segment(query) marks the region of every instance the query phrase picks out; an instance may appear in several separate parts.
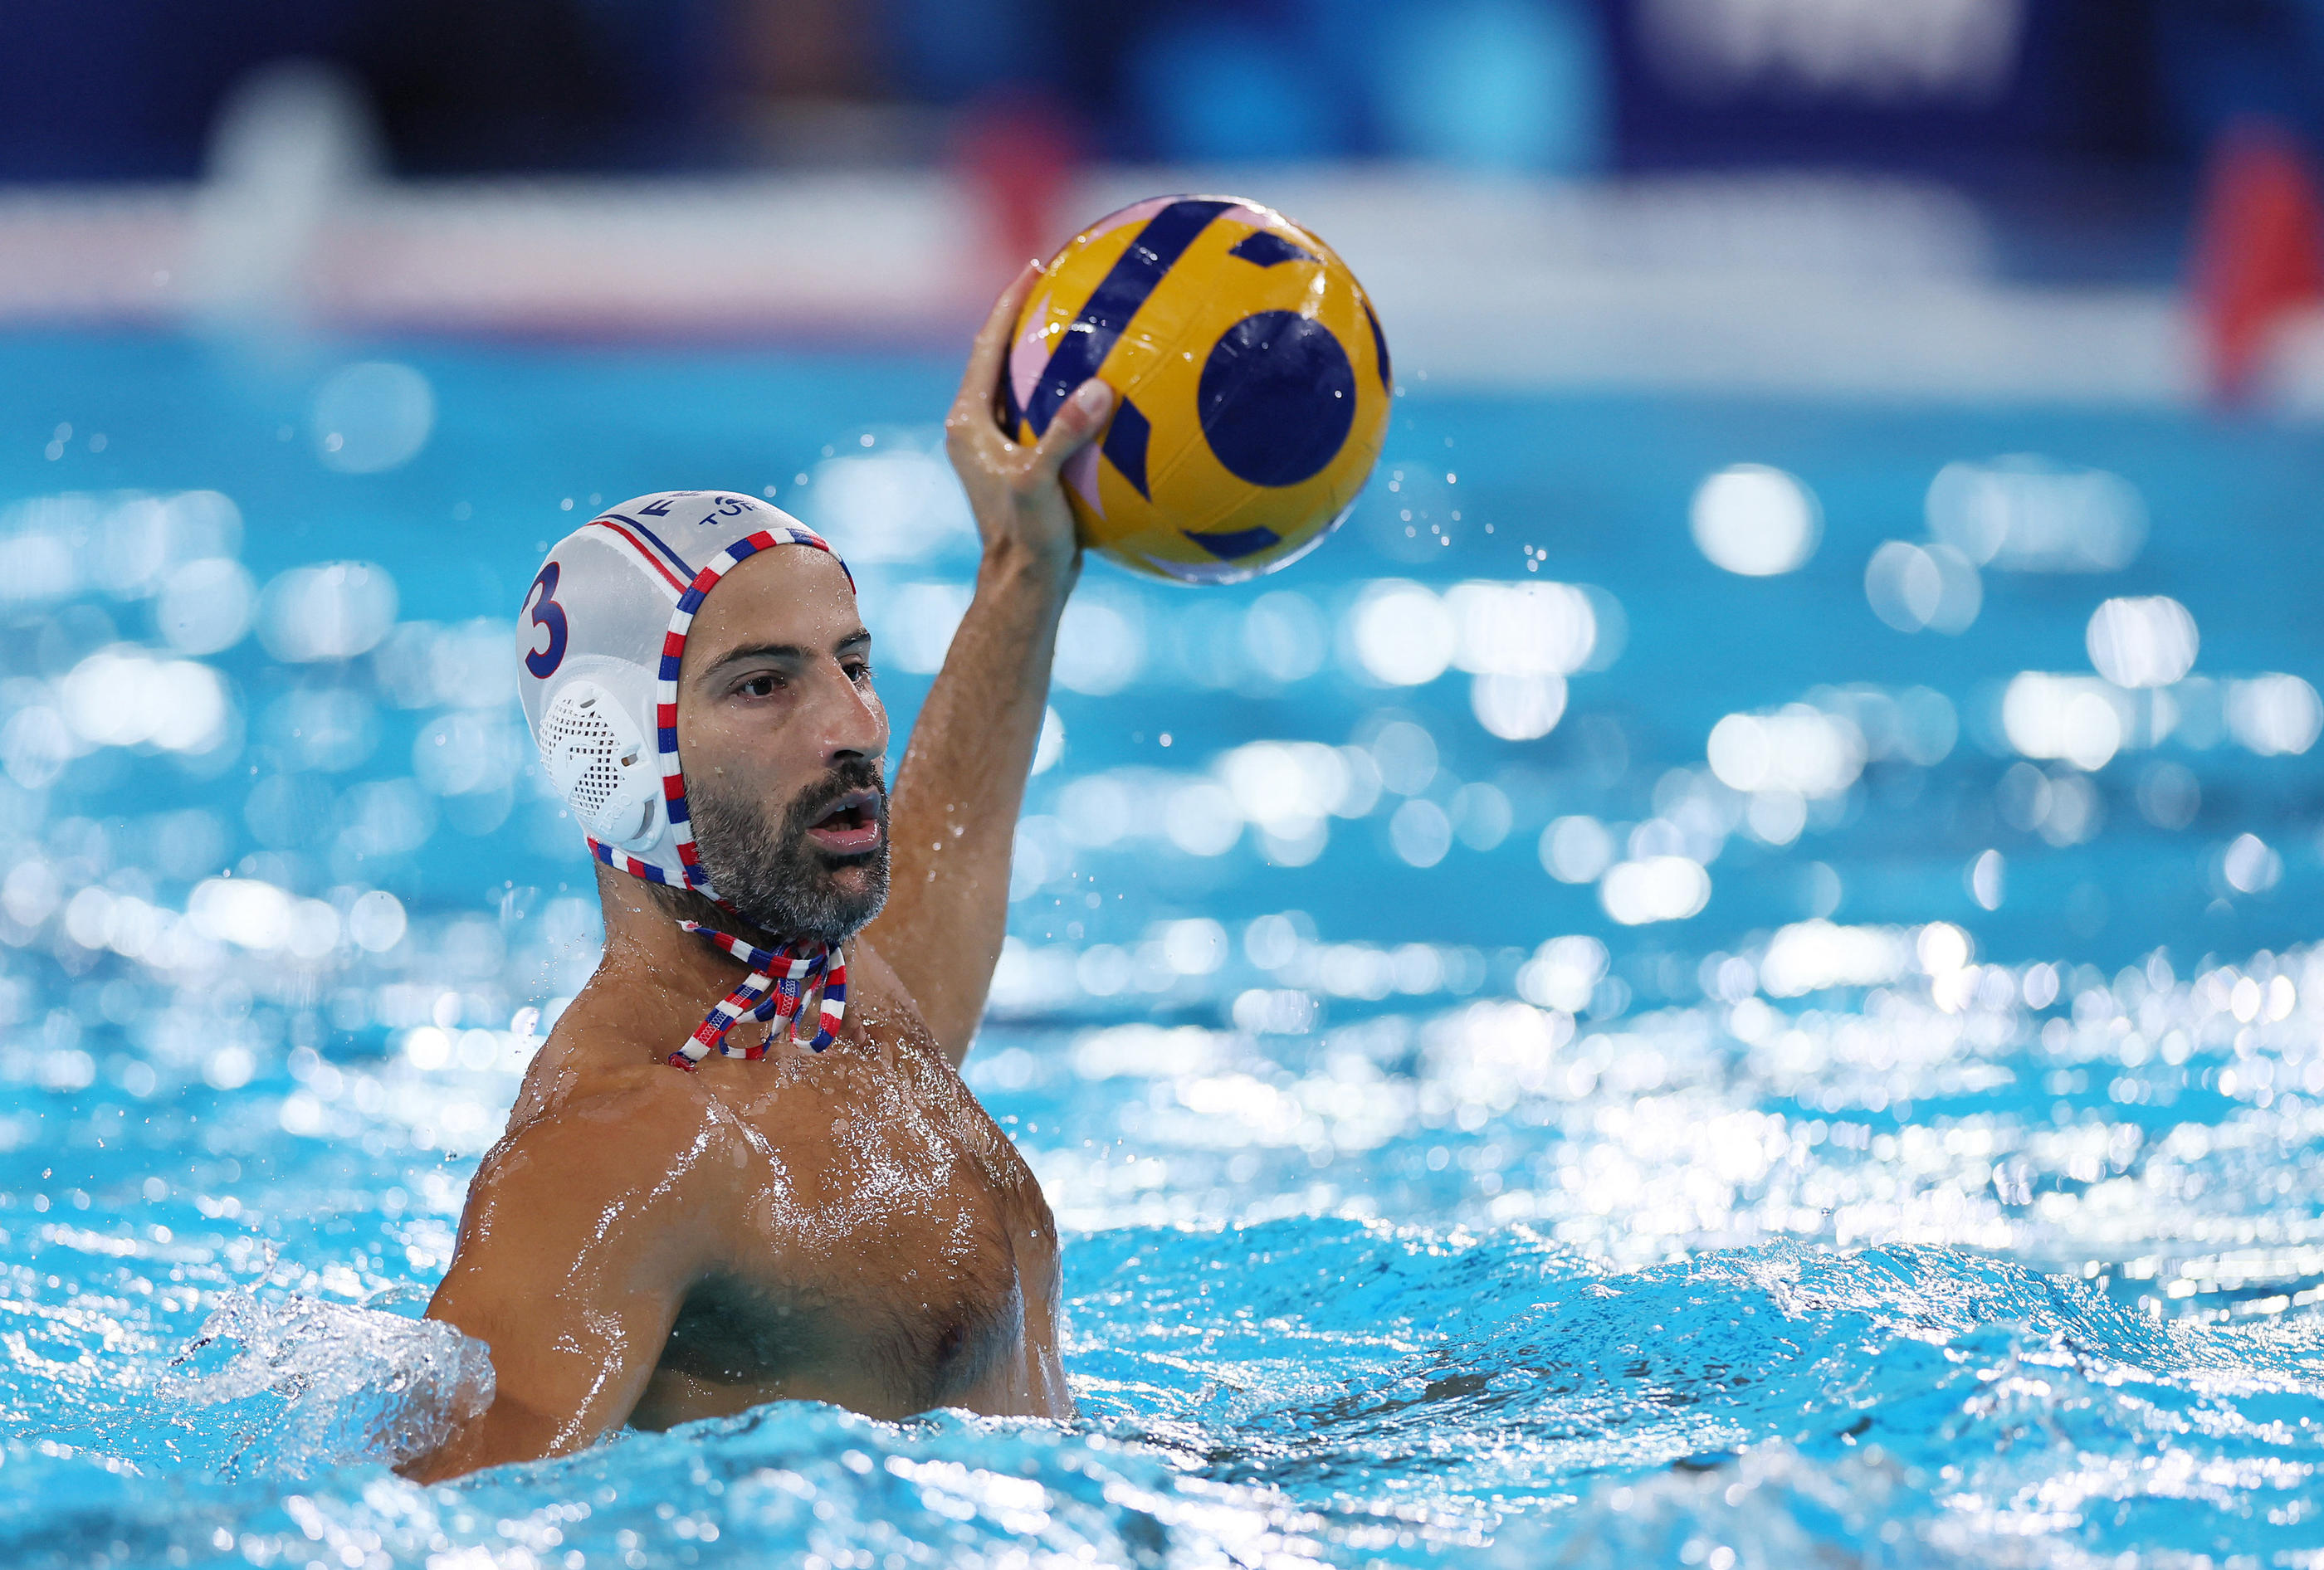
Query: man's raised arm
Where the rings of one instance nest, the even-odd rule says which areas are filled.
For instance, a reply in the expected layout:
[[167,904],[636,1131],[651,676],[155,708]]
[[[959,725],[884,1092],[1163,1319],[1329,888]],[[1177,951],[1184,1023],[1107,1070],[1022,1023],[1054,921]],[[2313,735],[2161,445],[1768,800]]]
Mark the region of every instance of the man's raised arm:
[[1013,444],[996,423],[994,402],[1016,315],[1038,274],[1029,266],[1001,298],[977,338],[947,425],[947,449],[972,503],[983,549],[973,597],[914,729],[890,797],[891,896],[867,937],[910,992],[940,1046],[957,1066],[981,1016],[1005,930],[1013,834],[1044,712],[1059,618],[1081,565],[1074,525],[1058,473],[1067,459],[1096,436],[1113,404],[1111,390],[1093,379],[1069,398],[1036,446]]
[[725,1151],[706,1164],[720,1134],[699,1098],[617,1095],[512,1134],[491,1152],[472,1188],[455,1257],[427,1313],[488,1344],[495,1376],[495,1398],[487,1411],[437,1449],[401,1468],[416,1481],[433,1482],[488,1466],[578,1451],[627,1419],[657,1366],[681,1302],[714,1239],[717,1182],[703,1183],[696,1170],[708,1164],[713,1180],[733,1169]]

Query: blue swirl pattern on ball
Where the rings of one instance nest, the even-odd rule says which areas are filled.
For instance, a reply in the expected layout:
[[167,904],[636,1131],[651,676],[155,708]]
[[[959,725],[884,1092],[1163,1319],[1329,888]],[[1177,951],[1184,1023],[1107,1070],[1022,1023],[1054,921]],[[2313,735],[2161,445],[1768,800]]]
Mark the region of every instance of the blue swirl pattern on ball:
[[1314,262],[1317,260],[1314,253],[1270,232],[1262,230],[1252,233],[1230,249],[1229,254],[1265,268],[1294,261]]
[[1251,555],[1279,544],[1282,537],[1264,526],[1256,526],[1246,529],[1231,531],[1182,530],[1186,537],[1222,560],[1232,561]]
[[1294,310],[1272,310],[1248,316],[1231,326],[1213,345],[1199,380],[1198,406],[1201,427],[1214,455],[1229,472],[1250,484],[1277,487],[1296,484],[1322,472],[1341,451],[1353,423],[1356,407],[1354,370],[1343,346],[1327,326]]
[[1054,352],[1023,413],[1037,436],[1045,432],[1066,397],[1085,381],[1096,375],[1119,337],[1193,241],[1231,201],[1217,199],[1189,199],[1173,203],[1142,226],[1136,241],[1096,287]]
[[1151,499],[1147,476],[1147,457],[1151,430],[1150,423],[1135,404],[1125,398],[1120,400],[1102,440],[1102,450],[1104,455],[1143,498]]

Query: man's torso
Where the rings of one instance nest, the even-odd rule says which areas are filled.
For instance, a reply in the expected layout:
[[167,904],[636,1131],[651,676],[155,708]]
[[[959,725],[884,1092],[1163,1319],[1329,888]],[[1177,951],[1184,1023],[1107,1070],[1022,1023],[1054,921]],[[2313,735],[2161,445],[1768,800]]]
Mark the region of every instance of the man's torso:
[[[1053,1219],[1032,1173],[941,1054],[892,977],[872,956],[850,956],[862,975],[841,1039],[824,1053],[777,1041],[761,1061],[711,1058],[698,1077],[721,1110],[703,1198],[721,1239],[711,1264],[690,1281],[657,1367],[630,1420],[656,1428],[784,1399],[824,1400],[888,1418],[952,1404],[991,1414],[1062,1415],[1072,1410],[1057,1359],[1058,1262]],[[587,1053],[552,1042],[537,1061],[511,1125],[567,1116],[601,1088],[681,1072],[661,1065],[596,1069]]]

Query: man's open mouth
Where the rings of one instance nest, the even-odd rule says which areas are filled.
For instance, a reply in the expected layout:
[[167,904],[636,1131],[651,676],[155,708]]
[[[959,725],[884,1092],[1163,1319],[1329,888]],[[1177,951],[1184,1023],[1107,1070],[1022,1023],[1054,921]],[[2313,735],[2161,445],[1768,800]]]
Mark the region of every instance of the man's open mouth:
[[839,856],[854,856],[878,849],[884,832],[881,811],[881,795],[875,791],[857,791],[841,798],[832,810],[807,829],[807,837],[825,851]]

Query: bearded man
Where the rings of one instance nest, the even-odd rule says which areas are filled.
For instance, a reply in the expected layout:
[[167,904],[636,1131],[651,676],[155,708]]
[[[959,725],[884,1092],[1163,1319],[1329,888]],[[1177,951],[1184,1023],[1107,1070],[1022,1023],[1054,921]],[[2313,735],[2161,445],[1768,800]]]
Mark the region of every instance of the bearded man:
[[454,1258],[428,1313],[489,1344],[498,1384],[489,1409],[406,1471],[423,1481],[580,1449],[622,1423],[658,1428],[784,1399],[820,1400],[889,1419],[939,1406],[1055,1418],[1072,1412],[1057,1351],[1060,1276],[1054,1222],[1033,1175],[958,1077],[1003,940],[1011,840],[1044,708],[1057,627],[1081,560],[1058,471],[1105,423],[1112,394],[1085,382],[1035,447],[1008,442],[991,410],[1010,324],[1036,274],[1026,271],[980,333],[947,426],[949,453],[972,504],[983,549],[973,597],[922,711],[890,795],[882,780],[890,734],[850,574],[825,542],[762,500],[727,491],[669,492],[622,505],[558,542],[528,594],[518,633],[525,703],[546,767],[589,836],[604,916],[604,957],[532,1062],[507,1129],[473,1180]]

